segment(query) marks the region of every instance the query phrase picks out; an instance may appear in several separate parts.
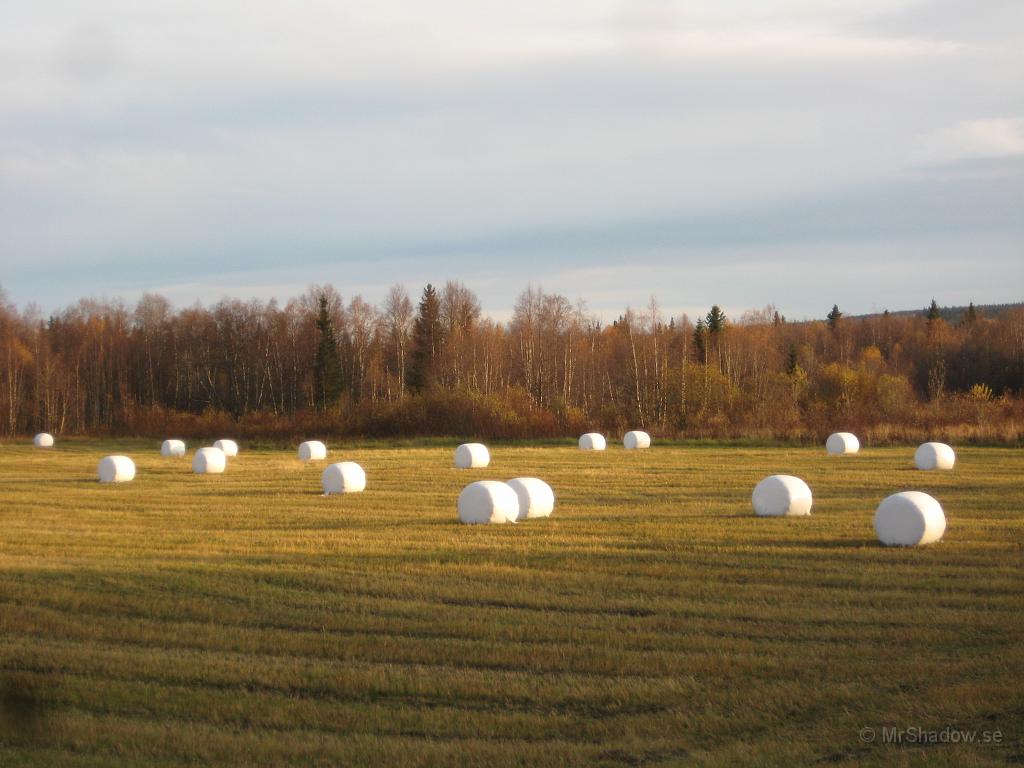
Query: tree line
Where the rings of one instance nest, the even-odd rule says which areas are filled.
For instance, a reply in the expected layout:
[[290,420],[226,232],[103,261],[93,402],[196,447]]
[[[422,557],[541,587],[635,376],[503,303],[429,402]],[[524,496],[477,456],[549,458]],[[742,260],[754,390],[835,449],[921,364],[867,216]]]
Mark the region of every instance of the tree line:
[[956,320],[946,320],[936,303],[916,314],[846,318],[836,305],[823,321],[790,322],[771,306],[730,319],[717,305],[698,318],[666,317],[655,300],[642,309],[628,309],[611,324],[600,323],[581,304],[531,285],[519,295],[508,323],[486,318],[473,291],[452,280],[439,287],[427,285],[415,303],[403,287],[395,285],[379,307],[356,296],[346,301],[333,286],[315,286],[288,302],[225,299],[209,307],[174,308],[166,298],[147,293],[132,308],[120,301],[82,300],[45,318],[32,305],[19,311],[0,291],[0,434],[10,436],[45,430],[63,434],[115,434],[208,436],[226,431],[248,437],[466,435],[503,438],[571,436],[594,428],[613,434],[636,427],[669,437],[817,440],[834,429],[849,429],[878,441],[944,436],[959,440],[1019,442],[1024,413],[1024,311],[1015,308],[988,318],[971,307]]

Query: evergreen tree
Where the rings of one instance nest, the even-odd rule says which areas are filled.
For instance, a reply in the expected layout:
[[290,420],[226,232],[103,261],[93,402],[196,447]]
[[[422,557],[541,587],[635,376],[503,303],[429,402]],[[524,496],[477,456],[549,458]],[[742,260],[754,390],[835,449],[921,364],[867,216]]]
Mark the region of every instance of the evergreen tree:
[[798,353],[795,345],[791,345],[789,349],[787,360],[786,370],[789,375],[794,375],[799,367],[798,358]]
[[713,305],[706,318],[706,324],[708,332],[713,336],[716,335],[725,329],[727,321],[727,317],[718,305]]
[[977,320],[977,311],[971,301],[968,308],[965,312],[961,321],[961,324],[968,327],[973,325]]
[[828,313],[827,317],[829,329],[833,332],[837,332],[841,320],[844,314],[839,309],[837,304],[834,304],[832,310]]
[[413,328],[411,362],[409,367],[407,384],[412,391],[420,391],[428,387],[431,381],[434,361],[439,353],[443,339],[441,320],[441,304],[433,285],[429,284],[424,289],[418,308]]
[[694,345],[699,358],[704,359],[706,352],[706,342],[707,330],[703,318],[698,318],[694,331],[693,338]]
[[939,308],[935,299],[933,298],[927,310],[926,315],[929,325],[933,325],[937,321],[941,319],[941,313]]
[[340,356],[333,326],[328,307],[328,299],[325,293],[319,296],[319,309],[316,325],[319,337],[316,349],[314,368],[314,382],[317,406],[322,411],[326,411],[328,407],[338,402],[344,386]]

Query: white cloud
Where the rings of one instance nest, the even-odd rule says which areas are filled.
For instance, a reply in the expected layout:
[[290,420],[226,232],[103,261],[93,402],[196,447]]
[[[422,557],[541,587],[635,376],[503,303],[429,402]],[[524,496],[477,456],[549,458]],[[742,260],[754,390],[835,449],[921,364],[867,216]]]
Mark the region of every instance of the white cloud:
[[1018,157],[1024,155],[1024,118],[1012,117],[960,121],[937,130],[923,137],[919,145],[912,155],[912,159],[915,163],[930,165],[949,164],[961,161]]
[[[385,285],[393,279],[493,279],[500,287],[515,270],[508,263],[537,248],[538,232],[586,233],[574,241],[549,240],[547,266],[569,267],[601,260],[602,233],[632,223],[616,241],[626,252],[636,239],[656,239],[658,221],[720,222],[701,231],[702,243],[743,235],[744,222],[779,215],[779,231],[798,233],[822,220],[847,221],[846,207],[820,209],[787,203],[842,198],[844,190],[877,190],[912,174],[925,181],[905,200],[907,209],[929,208],[927,185],[941,174],[934,164],[1022,154],[1022,119],[975,120],[982,115],[1020,115],[1021,86],[1005,73],[1019,71],[1023,47],[1000,44],[1015,26],[976,12],[968,0],[942,0],[941,23],[933,23],[935,0],[570,0],[306,1],[190,0],[38,0],[6,7],[0,35],[0,273],[27,298],[96,290],[112,273],[127,286],[176,285],[175,300],[221,292],[268,294],[276,283],[255,273],[281,261],[306,262],[306,270],[280,278],[285,286],[320,280],[324,263],[344,262],[345,278],[364,286]],[[1008,183],[990,189],[998,216],[967,216],[972,226],[1015,227],[1004,210],[1018,188]],[[880,222],[862,215],[835,238],[882,237]],[[617,308],[630,302],[620,281],[610,279],[600,299]],[[366,253],[379,254],[361,278],[348,266]],[[960,39],[956,15],[973,14],[970,36]],[[425,257],[422,270],[398,262],[395,254]],[[458,252],[447,261],[433,258],[448,245]]]

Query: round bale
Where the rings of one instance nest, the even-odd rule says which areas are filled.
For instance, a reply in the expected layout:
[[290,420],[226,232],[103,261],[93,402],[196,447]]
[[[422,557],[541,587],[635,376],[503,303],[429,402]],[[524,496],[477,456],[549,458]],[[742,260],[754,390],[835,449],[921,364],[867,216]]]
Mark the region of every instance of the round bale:
[[134,477],[136,472],[134,462],[129,457],[121,455],[111,455],[103,458],[98,464],[98,475],[100,483],[111,483],[130,482]]
[[234,440],[226,439],[220,439],[215,442],[213,447],[220,449],[224,453],[225,457],[234,457],[238,455],[239,449],[237,444]]
[[53,447],[54,443],[54,439],[51,434],[43,432],[35,435],[33,441],[36,448],[46,448]]
[[323,493],[327,495],[341,493],[353,493],[365,491],[366,483],[366,475],[361,466],[354,462],[347,461],[329,465],[323,472],[321,478]]
[[948,470],[953,468],[955,461],[955,455],[953,449],[947,444],[936,442],[926,442],[917,448],[914,458],[917,468],[921,470],[933,470],[937,469]]
[[460,469],[477,468],[483,468],[488,466],[490,461],[489,451],[486,446],[480,443],[469,443],[459,445],[455,452],[454,459],[455,467]]
[[927,544],[940,540],[944,533],[946,526],[945,515],[938,501],[929,495],[919,491],[906,491],[891,495],[882,501],[878,507],[874,517],[874,527],[879,540],[887,546],[913,546]]
[[826,450],[831,455],[845,455],[858,453],[860,445],[858,438],[854,434],[847,432],[837,432],[829,436],[826,442]]
[[199,474],[218,474],[224,472],[226,465],[226,457],[223,451],[217,447],[205,447],[198,450],[193,458],[192,467],[193,472]]
[[457,504],[458,514],[461,522],[468,524],[502,523],[515,521],[519,513],[519,498],[511,486],[503,482],[486,480],[474,482],[466,486],[460,494]]
[[772,475],[759,482],[753,491],[752,502],[755,513],[759,516],[805,516],[810,514],[812,503],[812,494],[808,485],[802,480],[796,477],[787,475]]
[[164,440],[161,447],[161,456],[166,457],[181,457],[185,455],[186,449],[186,445],[182,440],[174,439]]
[[626,433],[623,439],[624,448],[629,450],[650,448],[651,443],[651,438],[649,434],[644,431],[639,431],[635,430]]
[[327,453],[326,445],[320,441],[305,441],[298,446],[298,458],[302,461],[318,461],[326,459]]
[[593,432],[582,435],[579,439],[579,446],[580,450],[591,450],[602,451],[606,449],[606,442],[605,438],[602,434]]
[[553,491],[549,484],[537,478],[531,477],[519,477],[507,481],[507,485],[516,493],[518,500],[518,512],[516,520],[520,520],[551,516],[555,501]]

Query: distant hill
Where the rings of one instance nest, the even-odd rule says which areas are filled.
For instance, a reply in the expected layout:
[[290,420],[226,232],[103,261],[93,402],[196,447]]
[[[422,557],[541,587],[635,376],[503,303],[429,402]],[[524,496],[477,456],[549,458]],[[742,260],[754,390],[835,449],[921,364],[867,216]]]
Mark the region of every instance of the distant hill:
[[[982,305],[975,305],[975,311],[979,316],[988,317],[994,317],[1010,310],[1024,309],[1024,302],[1017,303]],[[948,322],[958,322],[967,310],[968,306],[955,306],[953,307],[940,307],[940,316]],[[927,313],[928,307],[922,307],[918,309],[906,310],[889,310],[890,316],[923,316]],[[868,319],[882,316],[885,312],[878,312],[862,315],[844,315],[850,319]]]

